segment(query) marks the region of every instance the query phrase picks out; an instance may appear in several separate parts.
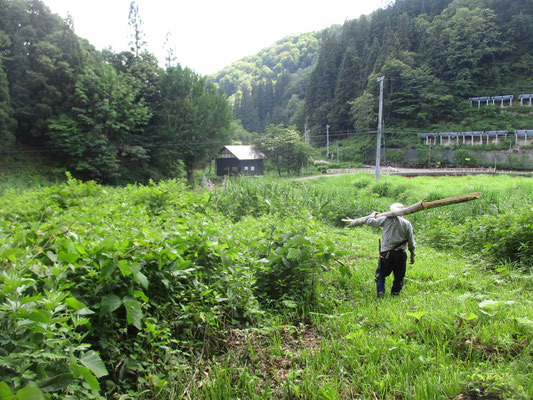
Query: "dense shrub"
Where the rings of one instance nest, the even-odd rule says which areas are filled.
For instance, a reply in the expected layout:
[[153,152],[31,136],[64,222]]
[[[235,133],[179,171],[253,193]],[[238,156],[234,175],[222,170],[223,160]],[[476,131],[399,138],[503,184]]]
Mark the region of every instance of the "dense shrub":
[[323,270],[335,256],[335,245],[319,233],[318,226],[313,220],[303,221],[299,219],[290,218],[283,221],[276,221],[271,224],[271,230],[268,237],[264,238],[259,244],[258,254],[262,257],[260,261],[262,265],[257,274],[256,293],[261,301],[269,305],[275,305],[278,300],[284,300],[284,304],[291,304],[295,307],[313,306],[316,300],[315,295],[316,281],[320,276]]
[[529,205],[523,205],[522,207],[514,209],[498,215],[486,215],[467,220],[460,230],[459,239],[464,245],[466,249],[480,252],[496,262],[509,262],[514,263],[521,268],[533,272],[533,208]]

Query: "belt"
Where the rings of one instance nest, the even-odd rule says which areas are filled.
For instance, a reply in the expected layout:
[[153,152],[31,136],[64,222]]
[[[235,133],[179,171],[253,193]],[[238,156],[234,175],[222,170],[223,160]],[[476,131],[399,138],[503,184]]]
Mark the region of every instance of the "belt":
[[[390,251],[395,251],[401,246],[408,242],[408,240],[404,240],[402,241],[393,247],[394,248],[386,252],[381,253],[381,251],[379,257],[383,259],[388,259],[390,255]],[[386,255],[383,255],[384,254]]]

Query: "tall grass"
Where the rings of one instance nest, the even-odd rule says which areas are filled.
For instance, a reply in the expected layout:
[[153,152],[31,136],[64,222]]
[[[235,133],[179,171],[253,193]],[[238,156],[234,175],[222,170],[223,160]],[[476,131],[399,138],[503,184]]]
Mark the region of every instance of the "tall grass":
[[409,205],[424,199],[430,201],[475,192],[481,192],[481,199],[453,206],[432,209],[408,216],[414,225],[420,240],[437,248],[460,247],[471,253],[484,255],[491,263],[514,262],[521,268],[532,269],[533,257],[533,181],[528,178],[499,176],[431,177],[406,178],[397,176],[382,177],[377,183],[370,175],[346,175],[339,177],[325,177],[310,181],[287,181],[239,179],[228,181],[224,188],[215,192],[212,197],[213,203],[218,210],[237,219],[247,215],[258,216],[264,214],[314,216],[333,226],[343,226],[342,218],[365,216],[374,211],[387,212],[391,203],[400,202]]
[[12,191],[16,193],[21,193],[25,191],[49,186],[55,184],[48,179],[44,177],[35,175],[29,176],[24,176],[18,177],[10,175],[0,175],[0,195],[8,191]]

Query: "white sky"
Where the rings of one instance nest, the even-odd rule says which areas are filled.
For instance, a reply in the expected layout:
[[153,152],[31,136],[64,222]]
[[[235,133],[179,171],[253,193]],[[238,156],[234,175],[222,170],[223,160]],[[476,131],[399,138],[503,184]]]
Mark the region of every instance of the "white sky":
[[[163,48],[167,32],[171,33],[170,42],[175,51],[176,61],[202,75],[214,73],[245,56],[252,55],[288,35],[321,30],[333,24],[341,24],[347,19],[357,18],[362,14],[368,14],[391,1],[384,0],[270,0],[259,2],[246,0],[137,0],[148,51],[156,55],[163,66],[165,52]],[[74,19],[74,28],[77,35],[86,39],[98,49],[110,47],[117,52],[129,49],[131,29],[128,24],[128,17],[130,0],[42,0],[52,11],[65,18],[69,12]]]

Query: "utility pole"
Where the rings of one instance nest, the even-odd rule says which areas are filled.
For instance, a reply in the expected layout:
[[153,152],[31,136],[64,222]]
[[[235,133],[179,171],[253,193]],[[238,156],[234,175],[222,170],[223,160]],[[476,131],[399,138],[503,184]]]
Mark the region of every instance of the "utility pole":
[[[308,129],[307,122],[306,122],[304,126],[304,136],[305,144],[308,145],[310,144],[310,130]],[[309,165],[309,161],[307,158],[306,163],[306,174],[308,171]]]
[[339,143],[337,138],[336,143],[336,147],[337,159],[337,163],[339,163]]
[[329,148],[329,130],[330,126],[328,125],[326,125],[327,135],[327,159],[329,160],[330,153]]
[[431,160],[431,150],[432,142],[432,138],[428,138],[430,139],[429,146],[428,164],[428,168],[430,168]]
[[380,172],[379,170],[380,166],[381,150],[382,123],[383,115],[383,84],[385,77],[383,76],[377,79],[380,85],[379,109],[378,120],[377,140],[376,155],[376,181],[378,181]]

